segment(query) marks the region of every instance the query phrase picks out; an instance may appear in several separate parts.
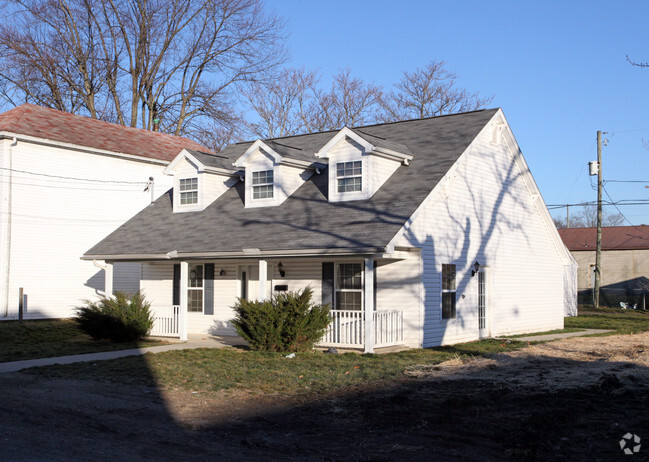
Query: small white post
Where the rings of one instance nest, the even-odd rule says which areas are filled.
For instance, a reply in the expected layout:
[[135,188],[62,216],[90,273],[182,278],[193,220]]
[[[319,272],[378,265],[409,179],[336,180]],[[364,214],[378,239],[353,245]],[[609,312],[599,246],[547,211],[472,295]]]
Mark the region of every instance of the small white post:
[[113,296],[113,263],[106,262],[104,272],[105,270],[105,298],[109,298]]
[[364,309],[365,339],[364,353],[373,353],[375,340],[374,337],[374,327],[373,323],[374,319],[374,289],[374,259],[365,259],[364,272]]
[[181,341],[187,341],[188,337],[187,330],[188,295],[188,262],[183,260],[180,264],[180,298],[179,321],[179,336]]
[[263,301],[267,299],[267,260],[259,260],[259,273],[258,296],[258,300]]

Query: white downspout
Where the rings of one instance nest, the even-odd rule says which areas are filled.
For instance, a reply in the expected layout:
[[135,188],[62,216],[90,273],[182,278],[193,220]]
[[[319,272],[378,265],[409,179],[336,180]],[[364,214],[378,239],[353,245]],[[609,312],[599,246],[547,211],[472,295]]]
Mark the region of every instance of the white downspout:
[[12,189],[13,171],[12,150],[17,144],[17,138],[13,136],[13,142],[9,145],[8,156],[8,180],[7,203],[7,219],[5,245],[4,253],[5,257],[4,259],[6,267],[5,287],[4,314],[3,312],[4,317],[8,317],[9,313],[9,294],[11,258],[12,230]]

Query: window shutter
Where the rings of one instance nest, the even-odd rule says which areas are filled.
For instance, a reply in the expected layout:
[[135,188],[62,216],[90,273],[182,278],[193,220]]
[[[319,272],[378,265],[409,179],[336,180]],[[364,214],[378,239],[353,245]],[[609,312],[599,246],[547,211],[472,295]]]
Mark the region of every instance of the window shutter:
[[215,267],[214,263],[208,263],[204,265],[205,269],[204,280],[204,307],[203,311],[205,315],[214,315],[214,271]]
[[328,304],[330,305],[330,309],[334,309],[334,262],[322,262],[322,305]]
[[176,305],[180,305],[180,264],[174,264],[173,271],[173,300],[172,304],[178,306]]

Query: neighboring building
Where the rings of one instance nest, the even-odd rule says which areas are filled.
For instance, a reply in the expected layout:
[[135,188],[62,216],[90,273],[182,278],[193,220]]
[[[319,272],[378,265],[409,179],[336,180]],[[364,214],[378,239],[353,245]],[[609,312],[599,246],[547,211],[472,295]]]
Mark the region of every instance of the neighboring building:
[[[649,226],[641,225],[639,226],[628,226],[606,227],[602,228],[602,237],[601,276],[600,282],[602,303],[612,306],[618,306],[620,302],[643,305],[645,294],[649,293]],[[561,238],[579,265],[578,274],[578,286],[580,301],[590,303],[592,299],[592,290],[594,286],[597,237],[597,228],[567,228],[558,230]]]
[[[17,318],[20,287],[27,296],[27,313],[29,317],[65,317],[73,315],[75,306],[104,292],[104,270],[79,258],[88,247],[126,221],[151,201],[151,190],[143,192],[151,176],[156,198],[172,186],[171,179],[163,174],[164,167],[184,148],[207,150],[198,144],[184,138],[121,126],[28,104],[24,104],[0,115],[0,320]],[[140,264],[119,263],[114,271],[114,288],[131,292],[139,290]]]
[[156,333],[186,337],[188,333],[234,334],[230,321],[237,298],[266,299],[275,292],[313,287],[316,303],[331,303],[334,320],[321,344],[363,348],[370,352],[375,347],[397,344],[424,347],[475,340],[484,337],[563,328],[564,312],[574,313],[576,307],[575,264],[560,238],[501,109],[496,109],[229,145],[216,156],[185,150],[170,163],[166,172],[174,177],[174,188],[85,253],[84,259],[106,260],[109,274],[112,266],[122,262],[142,262],[142,288],[157,316]]

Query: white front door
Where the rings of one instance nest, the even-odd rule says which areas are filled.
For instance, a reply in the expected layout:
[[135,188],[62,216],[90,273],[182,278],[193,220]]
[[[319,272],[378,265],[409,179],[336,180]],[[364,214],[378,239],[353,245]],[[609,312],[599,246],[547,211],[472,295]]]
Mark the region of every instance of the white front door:
[[487,311],[487,286],[486,273],[484,269],[480,269],[477,274],[478,278],[478,310],[479,338],[489,337]]

